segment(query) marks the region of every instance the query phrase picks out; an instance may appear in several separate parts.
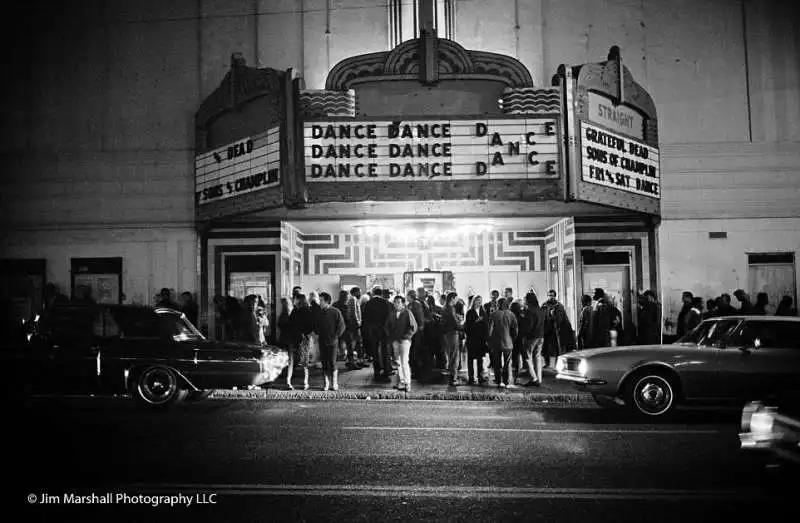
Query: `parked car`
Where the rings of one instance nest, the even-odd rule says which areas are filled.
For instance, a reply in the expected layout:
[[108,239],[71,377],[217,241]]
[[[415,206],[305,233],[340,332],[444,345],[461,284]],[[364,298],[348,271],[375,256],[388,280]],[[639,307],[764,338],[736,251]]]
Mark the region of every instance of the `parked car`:
[[70,393],[106,393],[129,394],[142,404],[153,407],[163,407],[178,403],[187,398],[200,399],[208,396],[213,389],[254,386],[259,386],[276,379],[288,362],[288,354],[274,347],[208,340],[179,312],[172,309],[125,305],[87,305],[69,304],[48,309],[28,325],[28,332],[23,342],[18,341],[0,355],[8,376],[3,385],[13,387],[15,391]]
[[590,392],[601,405],[613,403],[626,405],[639,414],[649,417],[667,416],[679,403],[701,403],[744,402],[800,387],[800,318],[765,316],[729,316],[704,320],[694,330],[672,344],[613,347],[582,350],[561,355],[557,361],[557,379],[571,381],[580,389]]
[[740,434],[741,448],[747,452],[763,451],[780,464],[789,464],[796,465],[800,464],[800,393],[795,391],[782,397],[750,402],[743,409]]

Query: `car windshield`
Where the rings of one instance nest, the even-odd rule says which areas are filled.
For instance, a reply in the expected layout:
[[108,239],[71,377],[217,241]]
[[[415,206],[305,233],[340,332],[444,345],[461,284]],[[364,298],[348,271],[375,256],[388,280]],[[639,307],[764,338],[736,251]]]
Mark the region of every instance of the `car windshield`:
[[740,319],[731,319],[729,320],[708,320],[701,323],[693,330],[682,337],[675,343],[708,346],[713,345],[731,332],[740,323]]
[[177,314],[173,312],[160,312],[159,315],[168,334],[176,341],[201,340],[206,339],[186,318],[184,314]]

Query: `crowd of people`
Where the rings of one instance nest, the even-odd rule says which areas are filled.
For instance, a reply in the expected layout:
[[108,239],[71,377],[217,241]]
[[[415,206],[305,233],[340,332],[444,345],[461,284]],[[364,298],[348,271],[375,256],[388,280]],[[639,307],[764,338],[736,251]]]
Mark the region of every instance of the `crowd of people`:
[[[674,324],[678,338],[691,331],[704,319],[709,318],[736,315],[766,315],[769,302],[768,294],[764,292],[757,293],[755,305],[751,301],[749,295],[742,289],[736,289],[733,294],[739,304],[739,308],[732,306],[731,294],[723,293],[719,297],[705,301],[700,297],[695,297],[691,291],[682,292],[682,307]],[[775,316],[797,316],[797,311],[793,306],[793,300],[791,296],[783,296],[775,311]],[[668,322],[667,326],[674,326]]]
[[250,294],[241,299],[230,296],[224,297],[220,295],[215,296],[213,302],[221,322],[225,340],[239,341],[250,343],[264,344],[270,342],[270,311],[262,296],[255,294]]
[[[539,386],[542,382],[542,369],[554,364],[558,355],[576,348],[576,337],[564,307],[557,299],[555,291],[549,291],[547,300],[540,304],[536,293],[530,292],[522,299],[516,299],[511,288],[506,289],[503,298],[496,289],[485,303],[481,295],[468,296],[465,301],[454,292],[429,294],[424,288],[409,291],[405,296],[377,287],[364,294],[359,287],[341,291],[336,303],[328,293],[303,293],[301,287],[294,287],[291,300],[282,298],[278,324],[278,344],[287,349],[290,355],[287,385],[292,390],[295,365],[303,369],[303,389],[309,388],[309,368],[312,346],[317,345],[325,376],[325,389],[339,390],[336,359],[343,359],[348,370],[372,366],[375,381],[389,383],[396,374],[396,389],[411,391],[412,378],[425,380],[446,374],[452,386],[462,385],[458,375],[466,364],[469,384],[482,385],[492,379],[499,388],[514,388],[520,384],[519,375],[524,368],[531,377],[525,386]],[[586,339],[585,346],[592,346],[594,339]],[[490,369],[483,368],[487,358]]]

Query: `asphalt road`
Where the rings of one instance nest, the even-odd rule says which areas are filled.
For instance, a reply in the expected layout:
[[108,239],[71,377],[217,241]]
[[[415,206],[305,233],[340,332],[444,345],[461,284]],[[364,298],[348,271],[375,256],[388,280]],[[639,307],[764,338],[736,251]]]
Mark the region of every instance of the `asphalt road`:
[[[23,508],[26,520],[210,521],[747,521],[746,515],[772,513],[782,501],[764,481],[763,463],[738,451],[738,413],[731,411],[697,411],[684,413],[671,423],[645,424],[628,419],[623,413],[592,408],[545,408],[495,402],[424,401],[420,402],[209,400],[164,412],[143,411],[124,400],[82,400],[36,401],[21,415],[9,417],[6,474],[14,480],[8,505]],[[71,496],[93,496],[94,503],[77,505]]]

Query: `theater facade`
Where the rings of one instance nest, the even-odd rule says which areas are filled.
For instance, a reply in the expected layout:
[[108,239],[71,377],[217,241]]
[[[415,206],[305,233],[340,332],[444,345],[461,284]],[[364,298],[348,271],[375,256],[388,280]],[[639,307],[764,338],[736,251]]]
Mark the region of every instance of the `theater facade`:
[[554,288],[574,324],[581,296],[600,286],[614,299],[629,327],[635,324],[636,293],[648,289],[659,291],[658,235],[661,211],[661,176],[656,103],[630,73],[617,46],[593,63],[559,66],[549,78],[534,78],[522,63],[511,56],[468,49],[428,28],[388,51],[352,56],[341,61],[328,72],[324,89],[310,90],[292,69],[251,68],[239,54],[232,55],[230,69],[216,90],[205,99],[195,117],[195,214],[199,245],[201,321],[213,336],[222,336],[212,297],[262,294],[275,311],[294,286],[336,296],[341,289],[382,287],[401,292],[420,287],[441,292],[453,290],[463,297],[511,288],[517,297],[534,290],[541,299]]

